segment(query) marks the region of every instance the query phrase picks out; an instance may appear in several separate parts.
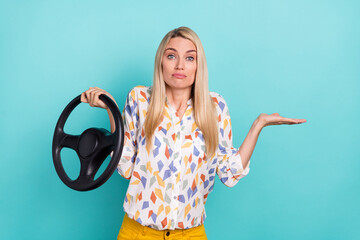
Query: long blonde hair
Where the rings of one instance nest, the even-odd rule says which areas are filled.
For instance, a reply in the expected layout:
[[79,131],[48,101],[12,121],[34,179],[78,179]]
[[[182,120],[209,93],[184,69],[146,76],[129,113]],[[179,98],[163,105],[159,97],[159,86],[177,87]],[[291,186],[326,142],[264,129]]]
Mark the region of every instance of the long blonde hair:
[[193,109],[196,124],[203,134],[205,142],[207,156],[211,157],[216,151],[218,144],[218,133],[217,116],[213,101],[210,96],[208,88],[208,70],[204,50],[200,39],[194,31],[187,27],[179,27],[167,33],[159,45],[155,58],[155,62],[152,91],[144,125],[145,126],[146,146],[147,151],[149,152],[152,146],[152,138],[156,128],[161,122],[163,118],[166,98],[166,89],[163,77],[162,64],[162,58],[167,45],[171,38],[180,37],[190,40],[196,46],[197,54],[197,68],[194,85],[192,90],[193,98]]

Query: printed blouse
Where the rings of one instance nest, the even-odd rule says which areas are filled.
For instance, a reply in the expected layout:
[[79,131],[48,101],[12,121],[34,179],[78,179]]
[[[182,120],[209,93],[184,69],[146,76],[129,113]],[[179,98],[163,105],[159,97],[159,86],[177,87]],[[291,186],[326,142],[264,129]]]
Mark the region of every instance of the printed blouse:
[[218,94],[211,91],[210,94],[216,106],[218,117],[219,145],[212,158],[207,157],[205,153],[205,142],[202,132],[196,125],[193,113],[192,99],[188,100],[188,106],[181,120],[178,116],[176,110],[166,101],[163,120],[155,130],[152,150],[148,153],[146,149],[146,142],[144,124],[152,88],[143,86],[137,86],[130,91],[127,97],[123,113],[125,132],[125,141],[122,155],[117,168],[120,175],[130,180],[124,202],[124,210],[128,216],[141,224],[158,230],[171,229],[186,229],[202,225],[206,217],[205,206],[209,193],[213,190],[216,173],[224,185],[232,187],[249,172],[249,162],[245,169],[242,165],[241,157],[237,149],[233,148],[230,116],[225,100]]

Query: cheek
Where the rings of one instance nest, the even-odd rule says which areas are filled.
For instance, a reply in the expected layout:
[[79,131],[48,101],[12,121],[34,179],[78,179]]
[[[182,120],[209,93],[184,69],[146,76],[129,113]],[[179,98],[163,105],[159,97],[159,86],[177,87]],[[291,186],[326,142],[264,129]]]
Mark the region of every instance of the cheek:
[[169,74],[169,73],[171,69],[171,64],[167,61],[162,61],[162,64],[163,74]]
[[195,63],[196,64],[191,64],[190,68],[189,66],[189,72],[192,74],[190,75],[194,75],[195,76],[197,68],[197,64]]

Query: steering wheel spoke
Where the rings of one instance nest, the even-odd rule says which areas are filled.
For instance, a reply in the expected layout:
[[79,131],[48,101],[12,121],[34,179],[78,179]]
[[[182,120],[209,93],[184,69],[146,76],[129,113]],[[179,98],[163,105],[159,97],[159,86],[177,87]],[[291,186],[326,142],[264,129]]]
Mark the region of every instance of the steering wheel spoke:
[[91,158],[84,158],[80,157],[80,162],[81,162],[79,178],[87,179],[92,180],[93,180],[93,177],[91,177],[92,170],[90,166],[91,160]]
[[116,142],[116,136],[115,134],[111,134],[109,135],[105,135],[102,139],[102,143],[101,143],[103,148],[107,148],[115,146]]
[[78,144],[80,137],[79,135],[73,135],[64,133],[63,139],[61,143],[61,147],[71,148],[72,149],[76,151],[77,151],[78,145]]

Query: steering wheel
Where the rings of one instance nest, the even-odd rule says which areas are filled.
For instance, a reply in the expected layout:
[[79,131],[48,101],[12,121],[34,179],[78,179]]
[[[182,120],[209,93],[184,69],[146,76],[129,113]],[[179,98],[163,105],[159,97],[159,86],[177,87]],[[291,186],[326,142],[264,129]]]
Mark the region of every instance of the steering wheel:
[[[114,118],[116,128],[114,133],[110,133],[108,130],[101,128],[90,128],[86,130],[80,135],[71,135],[64,132],[64,125],[70,114],[74,110],[77,105],[81,103],[80,95],[73,99],[65,108],[59,118],[54,133],[52,149],[53,161],[57,174],[64,184],[73,189],[79,191],[86,191],[94,189],[102,185],[108,180],[115,170],[121,157],[124,141],[124,128],[120,111],[114,102],[109,97],[102,93],[99,97],[109,108]],[[60,153],[62,148],[66,147],[75,150],[80,160],[80,173],[77,179],[71,180],[66,173],[62,165]],[[108,165],[102,174],[94,181],[94,177],[102,164],[111,151],[113,151],[112,157]]]

